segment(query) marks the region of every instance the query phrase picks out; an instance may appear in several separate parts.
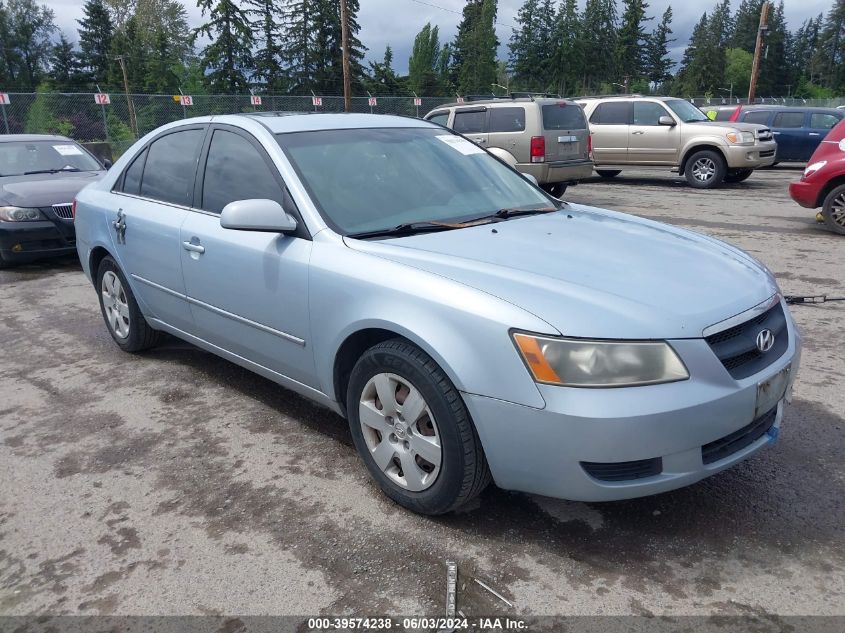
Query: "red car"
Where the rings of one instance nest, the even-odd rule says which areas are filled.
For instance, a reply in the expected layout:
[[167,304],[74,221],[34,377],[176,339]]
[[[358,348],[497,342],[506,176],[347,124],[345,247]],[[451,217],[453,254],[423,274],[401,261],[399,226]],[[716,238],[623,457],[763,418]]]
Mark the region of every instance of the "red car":
[[845,235],[845,119],[832,128],[813,154],[800,180],[791,183],[789,187],[790,197],[805,208],[822,208],[821,214],[827,226],[837,233]]

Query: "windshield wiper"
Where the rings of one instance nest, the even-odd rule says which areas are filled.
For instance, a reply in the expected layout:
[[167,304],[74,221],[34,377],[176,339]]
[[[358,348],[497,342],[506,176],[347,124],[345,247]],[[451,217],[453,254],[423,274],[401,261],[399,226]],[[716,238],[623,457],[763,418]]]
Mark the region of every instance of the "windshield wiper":
[[64,168],[60,169],[50,169],[27,171],[22,174],[23,175],[41,174],[48,173],[53,174],[63,172],[77,172],[82,171],[77,168]]
[[522,216],[548,213],[560,210],[560,207],[544,207],[540,208],[503,208],[491,214],[480,216],[464,222],[471,225],[480,221],[486,220],[507,219],[515,217]]
[[359,239],[396,235],[411,235],[416,233],[429,232],[445,231],[464,227],[463,223],[453,223],[421,221],[423,222],[417,222],[403,223],[390,228],[367,231],[349,234],[348,237]]

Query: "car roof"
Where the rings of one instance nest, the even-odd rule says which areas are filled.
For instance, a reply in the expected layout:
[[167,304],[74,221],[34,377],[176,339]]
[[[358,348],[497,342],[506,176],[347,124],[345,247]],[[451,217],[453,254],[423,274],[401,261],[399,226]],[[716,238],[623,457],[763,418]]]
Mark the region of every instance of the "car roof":
[[835,108],[799,105],[795,106],[790,106],[773,104],[771,105],[744,105],[741,111],[776,111],[783,110],[804,111],[808,111],[812,113],[834,113],[838,114],[842,113]]
[[395,127],[410,128],[422,128],[431,127],[435,125],[417,118],[391,115],[356,113],[260,112],[229,115],[224,115],[202,118],[210,122],[229,123],[236,124],[245,117],[258,121],[273,133],[286,133],[304,131],[313,131],[338,129],[375,128]]
[[517,97],[513,98],[507,97],[498,97],[500,98],[480,99],[475,99],[461,103],[453,102],[440,105],[435,107],[432,111],[448,108],[463,107],[469,108],[481,106],[500,106],[507,107],[516,104],[526,104],[537,103],[538,105],[549,104],[557,104],[563,102],[574,103],[575,99],[559,97]]
[[57,135],[35,134],[13,134],[9,135],[0,135],[0,142],[20,142],[43,141],[57,141],[74,142],[68,137]]

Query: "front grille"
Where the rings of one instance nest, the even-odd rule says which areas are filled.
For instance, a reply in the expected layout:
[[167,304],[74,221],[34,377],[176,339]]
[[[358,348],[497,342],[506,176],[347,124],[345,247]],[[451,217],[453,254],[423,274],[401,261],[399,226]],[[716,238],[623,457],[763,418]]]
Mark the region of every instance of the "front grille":
[[581,462],[582,468],[592,477],[598,480],[616,482],[634,480],[659,475],[662,471],[662,458],[656,458],[633,461],[609,463]]
[[760,157],[763,158],[774,156],[775,152],[775,150],[766,150],[760,152]]
[[747,447],[755,442],[769,431],[775,421],[777,410],[777,406],[770,411],[756,419],[746,426],[732,433],[702,447],[702,460],[704,464],[714,463],[731,455]]
[[[745,322],[707,337],[705,339],[713,351],[734,379],[746,378],[764,369],[783,355],[788,348],[789,338],[785,315],[781,304],[778,303],[767,311]],[[758,334],[765,329],[769,329],[775,336],[774,346],[767,352],[758,351],[756,340]]]
[[52,205],[52,209],[55,214],[59,217],[65,219],[73,219],[73,212],[71,203],[66,203],[62,204],[58,204]]

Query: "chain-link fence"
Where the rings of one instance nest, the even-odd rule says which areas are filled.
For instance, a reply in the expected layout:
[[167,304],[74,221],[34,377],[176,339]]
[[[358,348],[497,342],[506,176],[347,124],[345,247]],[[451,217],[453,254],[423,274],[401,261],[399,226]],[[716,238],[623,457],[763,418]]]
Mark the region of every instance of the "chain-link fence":
[[[195,95],[186,100],[190,105],[184,104],[178,95],[137,94],[129,95],[115,93],[109,94],[109,104],[99,104],[94,93],[46,93],[9,93],[9,104],[2,105],[2,120],[0,124],[0,133],[44,133],[65,135],[80,141],[105,141],[111,143],[116,156],[123,152],[135,139],[160,126],[179,119],[197,116],[258,111],[316,112],[344,112],[344,99],[339,96],[323,96],[315,107],[311,96],[284,96],[262,95],[259,104],[254,104],[251,95]],[[403,115],[420,117],[439,105],[454,100],[446,98],[420,98],[420,105],[415,105],[415,97],[391,97],[375,97],[373,106],[369,97],[352,97],[352,108],[354,112]]]
[[[828,99],[806,99],[795,97],[757,97],[754,101],[754,105],[774,105],[796,107],[794,106],[809,107],[822,107],[835,108],[841,105],[845,105],[845,97],[832,98]],[[746,105],[748,102],[747,98],[742,98],[727,96],[724,97],[702,96],[690,98],[692,102],[699,107],[705,105],[709,106],[728,105]]]

